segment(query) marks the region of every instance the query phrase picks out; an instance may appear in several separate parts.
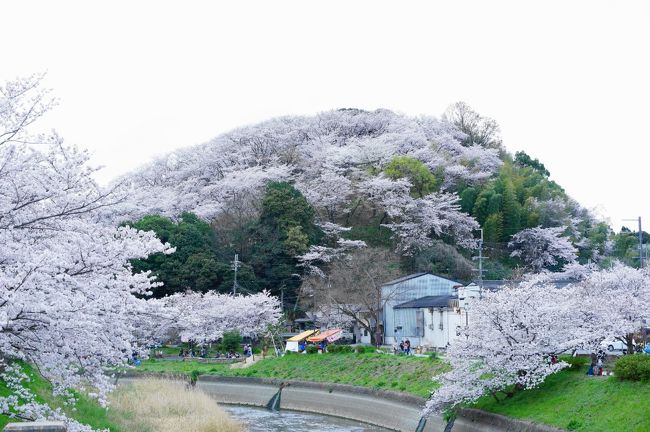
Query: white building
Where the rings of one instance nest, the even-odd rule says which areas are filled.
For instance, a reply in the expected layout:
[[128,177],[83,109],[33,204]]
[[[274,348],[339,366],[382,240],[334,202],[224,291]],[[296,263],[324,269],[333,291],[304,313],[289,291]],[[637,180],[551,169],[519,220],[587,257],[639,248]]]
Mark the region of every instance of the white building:
[[471,321],[471,307],[468,302],[471,298],[479,296],[479,287],[475,284],[466,285],[428,273],[420,273],[412,275],[387,283],[384,287],[383,292],[385,304],[384,311],[384,343],[390,345],[408,339],[413,347],[421,346],[433,349],[443,349],[449,346],[455,338],[459,336],[461,329]]

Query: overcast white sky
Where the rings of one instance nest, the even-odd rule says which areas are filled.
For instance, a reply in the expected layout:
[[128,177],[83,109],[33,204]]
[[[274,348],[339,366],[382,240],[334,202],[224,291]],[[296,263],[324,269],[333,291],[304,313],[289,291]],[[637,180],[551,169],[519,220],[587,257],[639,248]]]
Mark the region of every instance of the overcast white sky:
[[174,148],[200,143],[233,128],[279,115],[308,114],[339,107],[386,108],[412,115],[425,114],[439,116],[450,103],[461,100],[500,123],[506,147],[511,151],[523,150],[542,161],[568,193],[589,208],[596,208],[618,230],[622,219],[642,216],[650,228],[650,202],[646,198],[648,179],[650,100],[650,1],[378,1],[285,1],[171,2],[117,1],[95,2],[9,1],[0,2],[0,81],[47,70],[46,84],[62,102],[45,120],[70,142],[92,150],[94,163],[106,166],[97,177],[102,183]]

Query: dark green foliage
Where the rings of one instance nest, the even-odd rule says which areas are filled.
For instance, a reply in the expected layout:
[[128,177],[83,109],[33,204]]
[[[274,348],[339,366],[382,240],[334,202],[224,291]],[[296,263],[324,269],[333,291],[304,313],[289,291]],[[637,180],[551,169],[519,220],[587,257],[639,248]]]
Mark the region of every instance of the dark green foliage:
[[502,239],[504,240],[508,239],[521,230],[521,222],[522,210],[521,205],[518,201],[516,191],[510,179],[504,178],[501,181],[497,183],[497,188],[501,189],[502,193],[502,199],[500,202],[500,207],[503,217],[503,228]]
[[422,271],[429,272],[456,280],[471,280],[474,273],[474,266],[472,262],[465,257],[453,246],[437,240],[431,247],[419,251],[412,259],[412,271],[417,272]]
[[147,216],[138,221],[126,224],[138,229],[148,231],[154,231],[161,241],[169,243],[177,249],[173,254],[165,255],[160,253],[152,255],[145,260],[132,260],[133,271],[152,271],[164,285],[154,289],[154,297],[160,297],[189,289],[203,292],[223,288],[223,284],[230,270],[228,264],[220,260],[216,254],[217,246],[212,229],[209,224],[191,213],[183,213],[180,220],[175,223],[171,219],[157,215]]
[[478,192],[477,188],[473,187],[468,187],[463,189],[459,196],[460,198],[461,210],[466,213],[471,214],[472,212],[477,198]]
[[262,213],[260,217],[260,224],[266,226],[271,226],[282,234],[285,239],[290,228],[300,227],[311,243],[315,243],[319,241],[322,235],[320,231],[314,224],[314,211],[302,194],[290,184],[285,182],[272,182],[267,185],[265,195],[262,201]]
[[352,353],[354,351],[352,346],[348,345],[346,345],[330,344],[327,349],[329,353],[338,354]]
[[588,356],[577,356],[573,357],[572,355],[560,355],[560,360],[565,362],[571,365],[570,369],[578,371],[582,370],[586,371],[591,362],[591,358]]
[[645,382],[650,381],[650,355],[644,354],[636,354],[632,355],[621,356],[615,363],[614,372],[617,377],[622,380],[641,381]]
[[305,350],[306,350],[307,354],[314,354],[318,353],[319,349],[318,346],[314,345],[308,345]]
[[[639,244],[638,231],[633,232],[624,226],[619,233],[613,236],[614,247],[612,253],[612,255],[628,265],[638,267],[639,263]],[[650,242],[650,234],[644,231],[642,234],[643,244],[646,245]],[[606,235],[608,227],[604,227],[597,233],[599,239]],[[646,248],[644,255],[648,253]]]
[[358,346],[354,347],[354,351],[358,354],[371,354],[376,352],[376,348],[373,346],[356,345]]
[[344,238],[351,240],[363,240],[368,246],[375,247],[384,247],[388,248],[392,247],[392,233],[389,228],[380,226],[373,221],[367,225],[359,226],[355,226],[349,231],[343,233]]
[[240,348],[242,342],[242,338],[238,330],[224,332],[221,343],[221,345],[225,351],[230,352],[238,352]]
[[546,168],[538,159],[532,159],[529,155],[522,151],[520,151],[515,153],[515,157],[514,162],[518,165],[524,167],[529,167],[535,170],[541,174],[546,177],[550,177],[550,172]]
[[503,216],[501,212],[497,212],[489,215],[486,219],[483,225],[484,233],[484,241],[489,242],[495,243],[500,241],[503,236]]
[[268,184],[262,203],[262,210],[259,221],[251,230],[251,236],[254,242],[250,256],[244,257],[251,265],[259,286],[270,290],[273,294],[278,295],[284,290],[287,299],[293,300],[300,285],[300,280],[296,266],[298,262],[296,256],[304,253],[308,250],[310,245],[319,243],[324,235],[314,222],[314,211],[302,194],[291,185],[285,182],[273,182]]

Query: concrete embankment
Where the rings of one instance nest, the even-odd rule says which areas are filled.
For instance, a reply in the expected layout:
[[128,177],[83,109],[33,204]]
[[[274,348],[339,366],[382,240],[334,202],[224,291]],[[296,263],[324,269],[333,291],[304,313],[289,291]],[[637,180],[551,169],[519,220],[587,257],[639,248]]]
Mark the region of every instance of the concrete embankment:
[[[285,381],[291,384],[282,390],[281,408],[291,410],[330,415],[359,421],[402,432],[413,432],[417,426],[424,399],[409,395],[337,384]],[[200,376],[196,386],[208,393],[219,403],[260,407],[264,407],[278,390],[281,380],[236,377]],[[444,429],[441,419],[429,419],[425,432],[438,432]],[[126,383],[137,378],[131,375],[127,378],[120,378],[119,383]]]
[[[341,417],[379,426],[401,432],[415,432],[425,400],[416,396],[401,393],[337,384],[294,381],[283,381],[290,384],[282,390],[281,408],[291,410],[315,413]],[[276,392],[283,380],[241,377],[225,377],[204,375],[199,378],[197,386],[209,394],[219,403],[260,407],[264,407]],[[463,410],[454,425],[453,432],[558,432],[558,429],[521,421],[477,410]],[[429,418],[424,432],[443,432],[445,425],[440,418]],[[120,378],[119,383],[126,383],[143,375],[130,375],[125,378]]]

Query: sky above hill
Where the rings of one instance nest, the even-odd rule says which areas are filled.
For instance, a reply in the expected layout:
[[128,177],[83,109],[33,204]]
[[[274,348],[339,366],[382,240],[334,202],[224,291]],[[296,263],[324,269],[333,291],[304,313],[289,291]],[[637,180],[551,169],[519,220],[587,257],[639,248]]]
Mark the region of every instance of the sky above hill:
[[67,141],[92,151],[94,164],[105,166],[96,176],[103,183],[173,149],[203,142],[230,129],[280,115],[312,114],[334,108],[390,109],[410,115],[440,115],[449,104],[462,99],[477,111],[500,122],[505,146],[511,152],[522,150],[541,160],[570,195],[605,218],[618,230],[626,218],[643,217],[650,229],[650,203],[645,197],[650,142],[646,131],[650,115],[650,1],[428,1],[424,2],[342,1],[151,2],[9,1],[2,2],[0,82],[37,72],[47,72],[45,83],[60,100],[59,106],[43,120],[42,127],[54,127]]

